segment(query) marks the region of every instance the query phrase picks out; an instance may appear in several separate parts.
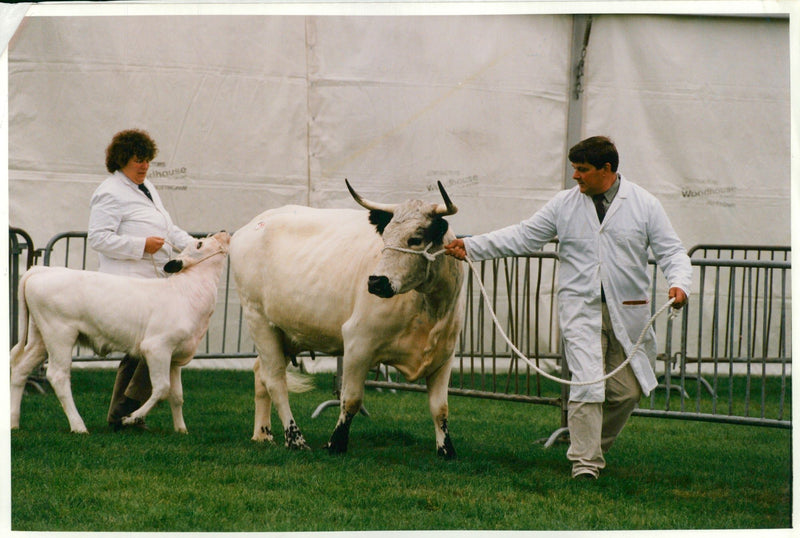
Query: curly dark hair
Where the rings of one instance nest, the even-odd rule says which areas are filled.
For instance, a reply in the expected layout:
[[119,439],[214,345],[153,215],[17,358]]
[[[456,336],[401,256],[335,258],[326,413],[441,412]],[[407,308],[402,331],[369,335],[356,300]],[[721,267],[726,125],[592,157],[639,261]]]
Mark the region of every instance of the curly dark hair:
[[574,146],[570,149],[568,159],[573,163],[588,163],[599,169],[603,167],[607,161],[610,165],[611,171],[616,173],[619,162],[619,158],[617,150],[612,140],[604,136],[596,136],[585,139]]
[[126,166],[130,159],[135,157],[149,162],[153,160],[158,153],[158,149],[155,142],[146,131],[134,129],[119,132],[114,135],[110,144],[106,149],[106,164],[107,170],[111,173],[121,169]]

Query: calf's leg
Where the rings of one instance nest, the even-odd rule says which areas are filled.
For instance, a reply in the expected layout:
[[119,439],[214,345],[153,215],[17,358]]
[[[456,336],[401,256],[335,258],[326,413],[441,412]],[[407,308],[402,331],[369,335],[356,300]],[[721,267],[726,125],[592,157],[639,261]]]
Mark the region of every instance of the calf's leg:
[[68,419],[71,431],[75,433],[89,433],[75,405],[71,390],[70,372],[72,356],[72,347],[77,338],[77,334],[52,339],[46,342],[49,360],[46,376],[48,381],[56,394]]
[[166,349],[148,350],[143,341],[142,345],[150,374],[150,378],[152,386],[152,391],[150,397],[144,402],[140,408],[122,419],[123,425],[141,424],[146,416],[158,402],[167,398],[170,392],[170,379],[171,349]]
[[43,341],[32,323],[28,333],[29,335],[28,342],[18,342],[12,349],[10,353],[10,401],[11,429],[19,429],[19,423],[21,403],[28,377],[36,367],[43,363],[47,356],[47,352]]
[[181,366],[173,363],[170,367],[170,382],[169,401],[171,409],[173,421],[173,425],[176,432],[183,433],[188,433],[184,420],[182,411],[183,399],[183,395],[181,375]]

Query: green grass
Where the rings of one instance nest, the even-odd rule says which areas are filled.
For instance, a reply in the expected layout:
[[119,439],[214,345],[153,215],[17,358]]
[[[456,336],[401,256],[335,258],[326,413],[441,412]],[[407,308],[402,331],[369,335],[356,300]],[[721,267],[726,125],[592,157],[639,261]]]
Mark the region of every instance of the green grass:
[[548,436],[559,424],[558,408],[451,396],[450,428],[459,458],[446,462],[436,458],[432,427],[425,394],[368,390],[365,405],[372,416],[354,419],[348,454],[333,457],[320,449],[332,431],[338,410],[328,409],[317,420],[309,417],[318,404],[332,397],[332,375],[316,376],[317,390],[292,396],[293,412],[314,451],[290,452],[281,447],[250,442],[252,431],[252,372],[184,370],[186,435],[173,433],[168,405],[162,403],[147,417],[151,432],[109,432],[104,422],[114,371],[75,370],[72,390],[91,435],[70,435],[67,422],[54,394],[25,394],[20,429],[11,434],[12,507],[11,528],[18,531],[173,531],[260,532],[456,529],[479,530],[691,529],[790,528],[792,523],[791,476],[791,435],[789,430],[633,417],[607,458],[608,466],[597,482],[572,482],[564,443],[547,449],[534,441]]

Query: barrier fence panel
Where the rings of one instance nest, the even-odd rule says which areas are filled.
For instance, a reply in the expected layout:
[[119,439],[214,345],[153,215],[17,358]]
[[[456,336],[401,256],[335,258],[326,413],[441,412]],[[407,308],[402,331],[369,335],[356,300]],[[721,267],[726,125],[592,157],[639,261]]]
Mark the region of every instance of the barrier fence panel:
[[693,291],[690,301],[682,313],[680,330],[676,331],[668,327],[662,360],[670,362],[662,377],[663,390],[651,395],[648,406],[643,405],[635,414],[784,427],[791,427],[791,277],[790,250],[784,247],[723,246],[697,246],[691,250],[694,273]]
[[[661,386],[641,402],[636,415],[786,427],[791,427],[791,277],[790,250],[786,247],[702,245],[691,250],[694,279],[690,302],[673,321],[662,315],[655,324],[660,353],[656,366]],[[475,264],[500,323],[516,347],[545,371],[569,377],[563,365],[556,308],[557,253],[553,244],[532,256],[497,259]],[[566,387],[537,374],[529,365],[515,357],[492,320],[473,274],[467,271],[465,321],[457,347],[450,385],[450,394],[550,405],[561,407],[561,426],[566,426]],[[252,359],[257,355],[244,323],[230,271],[226,266],[209,332],[201,344],[197,359]],[[71,232],[53,237],[44,251],[44,264],[88,269],[86,232]],[[382,368],[366,384],[373,387],[425,391],[424,382],[406,383],[394,369]],[[653,264],[652,312],[667,298],[664,279]],[[89,351],[76,349],[75,360],[101,361]],[[10,242],[10,256],[23,247],[17,238]],[[12,325],[17,317],[12,311]]]
[[[9,342],[12,347],[19,341],[20,332],[19,319],[19,298],[17,292],[17,288],[20,276],[28,269],[36,263],[41,253],[35,247],[32,239],[26,231],[13,227],[9,227],[9,332],[10,338]],[[44,388],[46,384],[44,365],[41,365],[32,372],[26,384],[41,393],[45,392]]]
[[36,255],[34,244],[29,234],[22,229],[9,227],[9,299],[10,345],[12,346],[18,342],[19,326],[18,314],[19,310],[18,297],[16,292],[19,279],[22,273],[34,264]]

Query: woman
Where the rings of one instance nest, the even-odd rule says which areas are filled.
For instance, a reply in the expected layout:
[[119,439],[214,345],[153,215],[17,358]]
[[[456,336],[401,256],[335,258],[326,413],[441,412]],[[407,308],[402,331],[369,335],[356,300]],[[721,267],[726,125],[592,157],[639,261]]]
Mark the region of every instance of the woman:
[[[106,168],[111,175],[98,187],[91,198],[88,237],[89,245],[98,252],[100,272],[154,278],[166,277],[162,267],[170,257],[169,248],[181,250],[193,239],[188,233],[174,225],[155,188],[146,178],[150,163],[158,152],[157,146],[147,132],[139,130],[127,130],[116,133],[106,151]],[[151,390],[148,370],[145,361],[126,355],[119,364],[107,420],[115,432],[121,428],[121,419],[139,407],[149,397]]]

